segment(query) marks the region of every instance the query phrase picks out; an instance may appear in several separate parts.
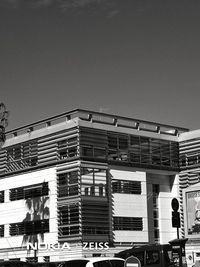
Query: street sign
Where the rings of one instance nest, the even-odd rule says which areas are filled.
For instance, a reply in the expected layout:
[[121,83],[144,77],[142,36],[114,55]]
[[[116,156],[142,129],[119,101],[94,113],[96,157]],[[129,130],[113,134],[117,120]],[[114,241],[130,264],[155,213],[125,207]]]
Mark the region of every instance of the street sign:
[[123,266],[128,267],[141,267],[141,263],[139,259],[133,256],[131,256],[127,258],[125,262],[125,265]]

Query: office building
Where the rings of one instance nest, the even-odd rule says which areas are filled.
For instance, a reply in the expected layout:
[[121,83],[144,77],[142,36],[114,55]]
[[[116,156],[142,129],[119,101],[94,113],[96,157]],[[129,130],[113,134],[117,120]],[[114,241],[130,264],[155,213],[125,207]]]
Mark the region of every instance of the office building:
[[179,185],[179,139],[181,134],[188,134],[188,129],[168,125],[85,110],[78,109],[6,132],[6,141],[0,151],[0,259],[13,259],[47,261],[57,261],[75,257],[84,257],[102,255],[110,256],[123,249],[138,244],[155,243],[166,243],[176,237],[176,229],[172,228],[171,219],[171,200],[175,197],[179,199],[180,190]]

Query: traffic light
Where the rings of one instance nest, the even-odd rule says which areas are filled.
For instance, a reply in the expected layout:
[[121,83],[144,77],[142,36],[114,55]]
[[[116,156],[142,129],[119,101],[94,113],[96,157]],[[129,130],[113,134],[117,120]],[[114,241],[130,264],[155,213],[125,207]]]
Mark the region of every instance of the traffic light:
[[180,213],[176,211],[172,211],[172,227],[179,228],[180,228]]

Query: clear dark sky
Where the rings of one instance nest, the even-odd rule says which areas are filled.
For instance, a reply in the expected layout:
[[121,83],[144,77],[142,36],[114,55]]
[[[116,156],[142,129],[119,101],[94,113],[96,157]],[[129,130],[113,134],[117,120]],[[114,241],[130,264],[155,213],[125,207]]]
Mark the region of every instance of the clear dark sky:
[[187,0],[54,0],[0,0],[0,101],[5,103],[10,113],[8,130],[76,108],[81,108],[104,112],[180,126],[192,129],[200,129],[200,0]]

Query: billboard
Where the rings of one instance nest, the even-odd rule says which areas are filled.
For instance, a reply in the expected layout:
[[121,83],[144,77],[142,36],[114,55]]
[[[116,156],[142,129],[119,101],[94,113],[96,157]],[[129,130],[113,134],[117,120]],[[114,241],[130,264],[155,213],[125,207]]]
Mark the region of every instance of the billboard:
[[185,232],[188,237],[193,238],[199,238],[200,236],[200,189],[198,190],[193,190],[187,190],[185,193],[185,213],[184,211],[185,219]]

